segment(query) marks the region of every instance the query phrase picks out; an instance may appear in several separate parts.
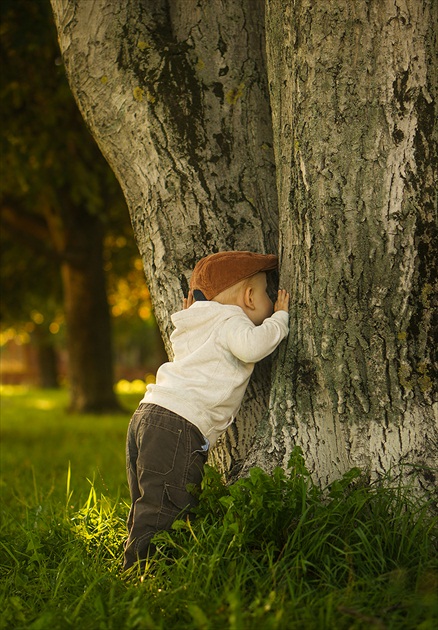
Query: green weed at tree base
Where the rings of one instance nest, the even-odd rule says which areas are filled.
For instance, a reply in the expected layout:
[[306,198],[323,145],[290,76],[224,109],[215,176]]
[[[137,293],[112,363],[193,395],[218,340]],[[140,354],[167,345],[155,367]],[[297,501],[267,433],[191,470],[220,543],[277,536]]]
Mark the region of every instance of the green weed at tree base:
[[[298,450],[287,473],[278,468],[270,475],[253,468],[248,477],[226,487],[215,469],[207,468],[196,519],[176,521],[173,530],[155,536],[157,551],[148,561],[142,582],[137,572],[121,574],[123,544],[128,506],[127,488],[117,468],[124,467],[124,436],[129,417],[98,419],[92,417],[78,429],[85,460],[76,457],[69,473],[72,439],[62,440],[63,425],[69,436],[73,422],[52,399],[54,407],[31,419],[33,438],[26,447],[27,462],[18,463],[8,456],[3,464],[0,545],[1,588],[0,599],[0,628],[33,629],[200,630],[379,629],[433,630],[438,622],[436,522],[426,501],[414,498],[399,482],[388,478],[372,485],[360,470],[353,470],[323,491],[313,484]],[[24,416],[6,418],[7,439],[2,448],[13,450],[14,435],[21,433],[30,419],[30,406]],[[111,464],[104,456],[105,440],[92,438],[106,431],[114,449],[121,449],[120,458]],[[49,426],[58,447],[49,457],[40,452]],[[95,461],[99,461],[99,471],[88,473],[93,449],[88,450],[88,441],[93,443]],[[63,475],[51,474],[62,466]],[[50,425],[50,412],[56,425]]]
[[[156,537],[158,551],[167,561],[153,560],[150,569],[156,581],[163,571],[163,590],[171,579],[176,589],[189,574],[191,586],[197,583],[206,592],[204,609],[198,596],[196,606],[205,612],[211,609],[211,592],[239,593],[240,614],[245,621],[240,627],[267,627],[290,628],[307,622],[308,627],[350,628],[372,623],[385,628],[389,620],[396,627],[415,627],[421,621],[414,616],[436,614],[437,599],[421,594],[419,586],[426,574],[428,580],[436,580],[436,551],[431,530],[433,523],[425,505],[420,506],[407,499],[400,489],[365,483],[360,471],[352,471],[325,494],[313,485],[302,463],[298,466],[292,466],[289,476],[279,469],[270,476],[257,469],[228,489],[224,495],[220,490],[215,506],[209,487],[218,487],[217,474],[210,469],[207,474],[197,520],[193,523],[180,522],[174,525],[178,535],[165,533]],[[169,573],[167,563],[173,561],[173,570]],[[198,578],[199,558],[202,569]]]

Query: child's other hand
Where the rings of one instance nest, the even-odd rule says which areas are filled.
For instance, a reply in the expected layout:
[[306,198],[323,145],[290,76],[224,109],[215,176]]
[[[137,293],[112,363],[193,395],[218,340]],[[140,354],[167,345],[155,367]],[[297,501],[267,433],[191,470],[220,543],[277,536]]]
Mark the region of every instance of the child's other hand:
[[193,291],[189,290],[188,297],[183,299],[183,310],[188,309],[194,302]]
[[274,312],[276,312],[282,310],[288,312],[289,308],[289,302],[290,298],[289,294],[286,290],[282,289],[281,289],[279,290],[278,291],[278,295],[277,300],[274,305]]

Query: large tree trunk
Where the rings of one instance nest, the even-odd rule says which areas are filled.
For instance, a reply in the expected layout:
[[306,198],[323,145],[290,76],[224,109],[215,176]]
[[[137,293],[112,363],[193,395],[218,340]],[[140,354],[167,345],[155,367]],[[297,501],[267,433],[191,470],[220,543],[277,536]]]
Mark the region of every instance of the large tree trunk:
[[267,21],[268,64],[273,117],[283,259],[282,276],[293,296],[291,333],[277,369],[272,392],[270,425],[260,442],[268,461],[287,460],[293,443],[302,446],[308,466],[325,482],[354,465],[366,466],[375,471],[386,471],[402,462],[436,466],[437,434],[433,408],[433,377],[432,298],[437,275],[433,249],[436,242],[436,127],[437,106],[436,49],[437,3],[432,0],[350,2],[346,0],[319,3],[311,1],[270,0]]
[[[265,61],[263,0],[247,0],[229,3],[225,12],[221,0],[212,0],[200,7],[196,0],[133,0],[121,3],[109,3],[105,0],[80,0],[76,3],[54,0],[52,2],[68,76],[80,109],[103,153],[119,179],[127,201],[157,319],[167,348],[171,329],[170,314],[180,307],[194,263],[202,256],[226,248],[276,253],[278,239],[277,212],[270,113]],[[227,435],[225,446],[215,452],[225,467],[231,467],[234,460],[242,460],[267,404],[269,393],[270,366],[264,363],[251,385],[236,428]]]
[[53,336],[48,330],[41,330],[38,326],[32,334],[32,343],[36,349],[38,373],[38,386],[45,389],[59,388],[58,358],[57,353],[53,341]]
[[84,213],[72,212],[69,216],[69,224],[63,231],[64,242],[61,269],[63,283],[68,355],[68,375],[70,383],[70,411],[87,412],[102,413],[120,409],[114,390],[111,324],[106,289],[106,280],[103,268],[103,229],[100,219]]
[[[436,432],[431,409],[430,312],[432,258],[429,251],[432,204],[432,125],[437,86],[431,86],[433,0],[403,3],[403,9],[388,1],[359,3],[337,0],[327,3],[268,0],[269,79],[274,127],[281,240],[282,284],[293,291],[291,334],[275,365],[269,422],[267,412],[270,366],[262,364],[249,390],[241,418],[217,453],[225,469],[238,460],[267,467],[286,462],[294,444],[301,444],[315,476],[324,482],[357,462],[382,471],[403,458],[418,463],[430,463]],[[179,306],[195,261],[205,254],[225,248],[277,251],[277,198],[271,150],[271,117],[268,100],[264,34],[264,4],[260,1],[131,0],[125,3],[109,3],[104,0],[51,0],[70,82],[81,111],[124,189],[162,335],[167,343],[170,332],[170,313]]]

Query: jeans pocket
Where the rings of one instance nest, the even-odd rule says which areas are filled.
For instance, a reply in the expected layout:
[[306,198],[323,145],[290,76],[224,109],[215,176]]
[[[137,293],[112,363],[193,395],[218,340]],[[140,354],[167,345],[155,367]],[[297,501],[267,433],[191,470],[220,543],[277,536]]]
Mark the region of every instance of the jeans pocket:
[[139,438],[141,446],[139,449],[139,456],[137,462],[137,467],[142,470],[162,475],[166,475],[173,471],[175,466],[176,458],[182,433],[181,429],[162,426],[152,423],[148,423],[144,425],[139,433]]

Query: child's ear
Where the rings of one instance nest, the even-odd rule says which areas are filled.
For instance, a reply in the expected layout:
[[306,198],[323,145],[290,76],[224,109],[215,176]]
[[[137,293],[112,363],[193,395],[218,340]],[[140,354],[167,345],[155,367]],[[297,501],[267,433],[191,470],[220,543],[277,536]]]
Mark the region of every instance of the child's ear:
[[252,310],[255,308],[254,301],[254,294],[253,287],[251,286],[247,286],[244,293],[244,303],[246,307]]

